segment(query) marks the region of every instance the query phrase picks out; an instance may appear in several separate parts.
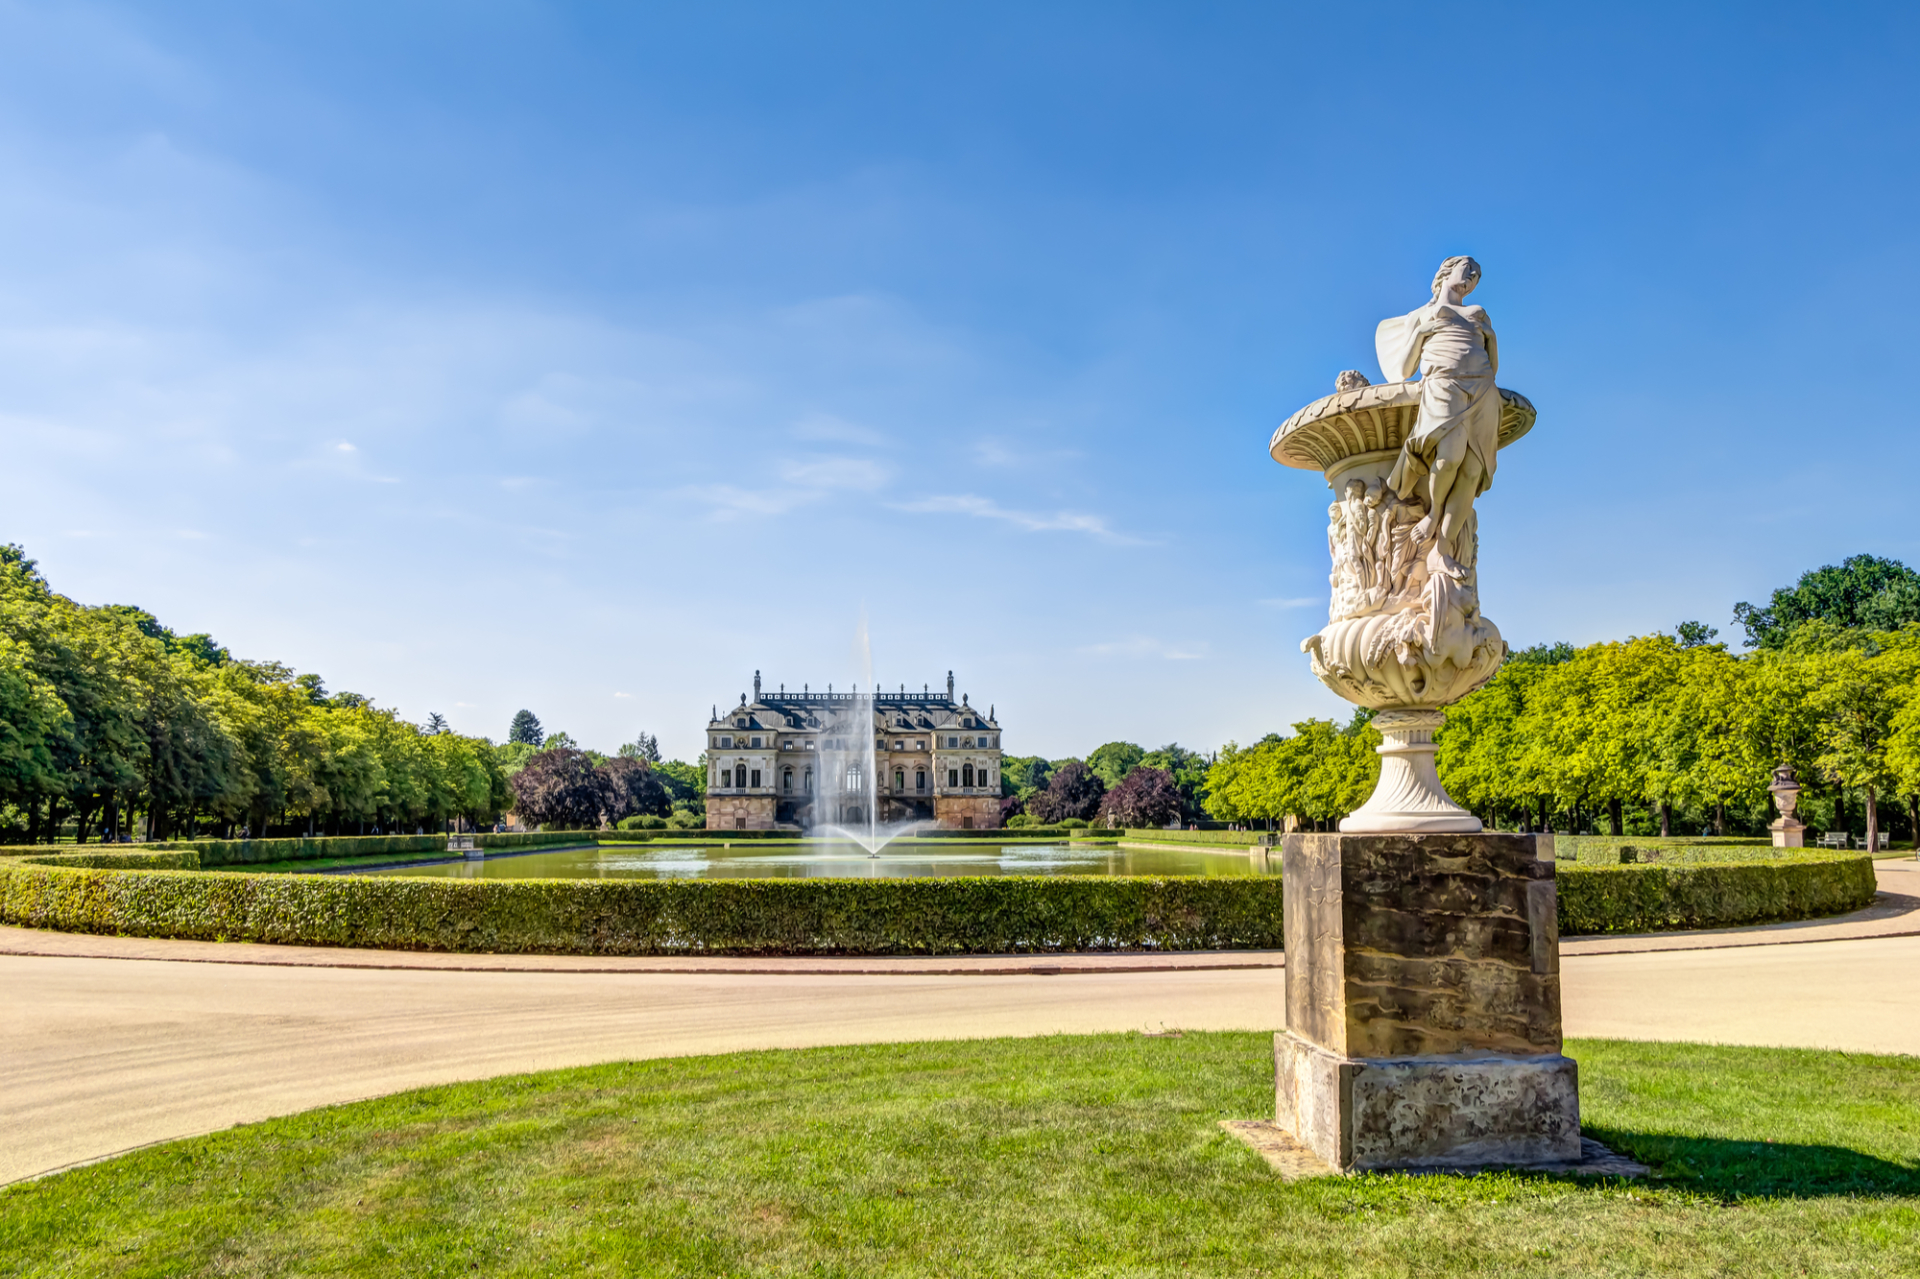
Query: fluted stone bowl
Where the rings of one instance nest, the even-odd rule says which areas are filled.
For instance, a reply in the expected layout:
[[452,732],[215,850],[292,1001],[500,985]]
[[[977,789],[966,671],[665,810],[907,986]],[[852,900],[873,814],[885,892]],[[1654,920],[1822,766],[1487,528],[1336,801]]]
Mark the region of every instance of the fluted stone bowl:
[[[1335,393],[1307,405],[1288,418],[1272,436],[1269,453],[1275,461],[1287,466],[1330,473],[1352,458],[1397,452],[1418,418],[1421,386],[1418,381],[1365,386]],[[1536,420],[1536,410],[1528,399],[1515,391],[1499,388],[1503,403],[1497,446],[1502,449],[1528,432]]]

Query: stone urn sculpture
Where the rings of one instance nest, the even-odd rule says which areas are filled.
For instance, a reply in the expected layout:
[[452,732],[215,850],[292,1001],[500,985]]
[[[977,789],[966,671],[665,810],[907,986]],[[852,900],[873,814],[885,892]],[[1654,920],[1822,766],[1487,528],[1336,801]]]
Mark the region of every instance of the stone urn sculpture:
[[1476,498],[1491,485],[1500,448],[1530,431],[1536,411],[1524,397],[1496,386],[1497,346],[1485,311],[1464,302],[1481,275],[1472,258],[1443,262],[1427,305],[1378,325],[1376,347],[1386,382],[1376,386],[1353,370],[1339,375],[1334,393],[1292,414],[1273,436],[1269,453],[1283,465],[1321,471],[1335,495],[1329,511],[1332,599],[1327,625],[1302,644],[1317,677],[1342,697],[1373,710],[1383,738],[1381,776],[1372,797],[1333,833],[1290,832],[1283,841],[1286,1025],[1275,1037],[1275,1127],[1334,1169],[1582,1165],[1577,1065],[1563,1053],[1553,835],[1488,832],[1446,794],[1435,769],[1433,736],[1446,706],[1490,680],[1506,656],[1506,644],[1478,606]]
[[1388,382],[1375,386],[1356,370],[1339,374],[1335,392],[1295,412],[1273,433],[1268,452],[1281,465],[1321,471],[1335,497],[1328,509],[1332,595],[1327,626],[1300,644],[1318,678],[1341,697],[1377,712],[1372,722],[1383,736],[1381,778],[1368,802],[1339,824],[1343,832],[1479,832],[1483,825],[1447,795],[1434,766],[1433,732],[1445,721],[1440,709],[1488,682],[1504,660],[1507,648],[1495,624],[1479,612],[1475,498],[1491,484],[1499,450],[1528,433],[1537,413],[1525,396],[1493,385],[1497,349],[1483,309],[1463,305],[1480,272],[1470,258],[1449,259],[1434,282],[1434,303],[1380,324],[1375,343]]
[[1768,789],[1773,796],[1780,815],[1770,826],[1773,847],[1797,848],[1804,846],[1804,824],[1795,818],[1795,812],[1801,791],[1794,769],[1789,765],[1782,765],[1774,770],[1772,782]]

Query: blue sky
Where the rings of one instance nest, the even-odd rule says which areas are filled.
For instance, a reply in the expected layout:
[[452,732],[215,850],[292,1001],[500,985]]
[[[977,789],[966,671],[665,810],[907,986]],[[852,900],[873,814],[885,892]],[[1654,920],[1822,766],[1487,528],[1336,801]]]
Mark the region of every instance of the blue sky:
[[1266,459],[1271,429],[1370,356],[1374,322],[1418,305],[1442,256],[1475,254],[1509,385],[1541,410],[1481,504],[1483,606],[1513,644],[1624,637],[1699,617],[1732,633],[1731,605],[1860,550],[1920,562],[1913,511],[1920,38],[1910,6],[1088,5],[554,5],[376,4],[0,5],[0,539],[24,543],[59,588],[86,602],[139,603],[173,625],[496,739],[519,706],[603,749],[646,729],[691,755],[708,709],[750,685],[847,683],[863,609],[883,684],[958,683],[1002,714],[1009,750],[1064,756],[1113,738],[1210,748],[1347,708],[1312,679],[1297,648],[1327,604],[1324,482]]

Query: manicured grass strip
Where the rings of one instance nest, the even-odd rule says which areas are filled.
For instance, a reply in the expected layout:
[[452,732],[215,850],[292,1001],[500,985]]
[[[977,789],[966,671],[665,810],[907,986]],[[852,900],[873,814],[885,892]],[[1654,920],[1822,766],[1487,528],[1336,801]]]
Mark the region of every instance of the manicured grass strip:
[[1271,1037],[1261,1034],[1196,1034],[1176,1039],[1116,1036],[910,1044],[643,1062],[428,1089],[170,1144],[0,1192],[0,1275],[876,1275],[1311,1275],[1384,1276],[1899,1275],[1920,1272],[1920,1063],[1910,1058],[1578,1041],[1588,1125],[1619,1149],[1662,1163],[1669,1178],[1627,1186],[1512,1174],[1459,1177],[1364,1176],[1284,1183],[1215,1124],[1271,1109]]

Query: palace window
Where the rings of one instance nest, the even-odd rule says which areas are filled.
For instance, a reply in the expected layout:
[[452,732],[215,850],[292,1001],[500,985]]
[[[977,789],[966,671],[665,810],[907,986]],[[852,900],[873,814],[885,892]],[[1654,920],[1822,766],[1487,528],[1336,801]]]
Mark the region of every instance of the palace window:
[[731,749],[733,744],[732,736],[721,736],[718,740],[719,744],[722,749]]
[[733,785],[733,773],[731,769],[722,770],[722,777],[721,784],[722,788],[731,788]]
[[763,739],[759,736],[754,736],[751,740],[751,747],[757,749],[761,748],[763,744]]
[[915,775],[916,781],[916,790],[921,791],[926,791],[927,775],[924,770],[917,770]]
[[755,769],[750,772],[751,781],[748,785],[752,788],[759,788],[761,785],[761,770]]
[[783,770],[782,779],[782,788],[784,793],[791,794],[793,790],[793,771],[790,767]]
[[974,769],[972,763],[968,763],[963,766],[962,773],[962,785],[966,787],[972,787],[974,784]]
[[895,741],[893,749],[897,751],[903,750],[905,749],[905,745],[904,741]]
[[804,787],[805,793],[810,794],[813,792],[813,770],[809,768],[805,770],[804,779]]
[[960,784],[959,780],[960,774],[958,770],[952,769],[948,769],[948,787],[956,787]]
[[905,787],[905,779],[904,770],[897,769],[894,774],[894,786],[896,791],[904,791]]
[[863,778],[859,769],[849,769],[846,774],[845,785],[846,790],[850,792],[857,792],[863,788]]
[[959,744],[959,738],[950,735],[947,739],[947,746],[950,748],[957,748]]

